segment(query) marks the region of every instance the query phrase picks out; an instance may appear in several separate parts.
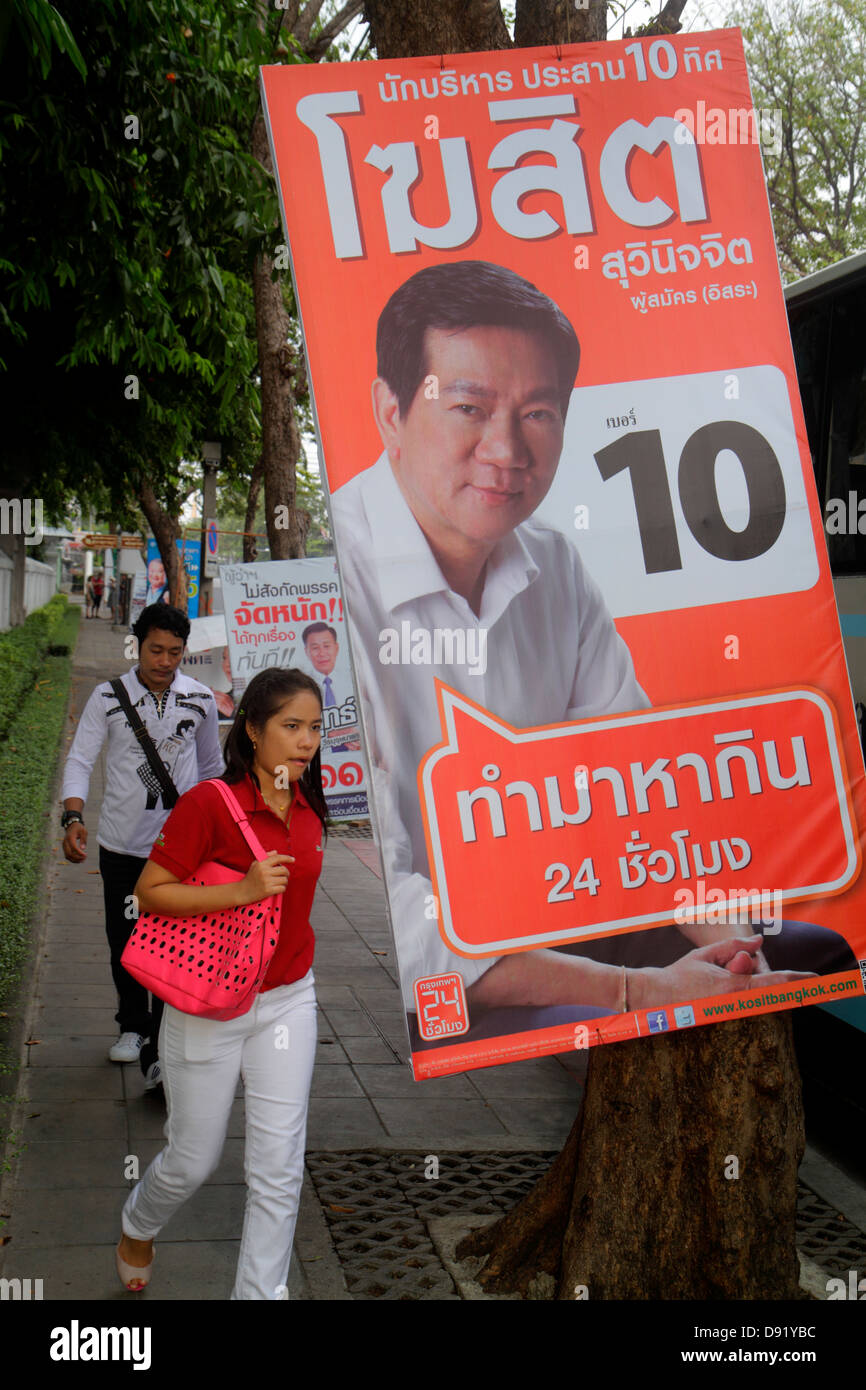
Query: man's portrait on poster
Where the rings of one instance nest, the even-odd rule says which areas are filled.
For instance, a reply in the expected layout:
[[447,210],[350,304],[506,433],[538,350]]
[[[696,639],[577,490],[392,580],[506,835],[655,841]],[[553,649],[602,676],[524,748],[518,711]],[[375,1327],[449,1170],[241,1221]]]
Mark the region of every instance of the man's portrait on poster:
[[[333,513],[379,817],[382,850],[407,1002],[415,980],[459,970],[466,992],[471,1039],[609,1015],[627,1006],[636,1010],[854,967],[853,953],[839,934],[806,922],[786,922],[762,939],[754,926],[714,929],[693,924],[627,932],[574,945],[469,961],[450,953],[428,911],[432,890],[416,777],[421,758],[441,739],[434,676],[518,729],[637,710],[651,705],[598,588],[570,535],[535,516],[560,466],[566,420],[581,358],[577,332],[554,300],[509,268],[466,259],[427,267],[410,276],[389,298],[378,319],[372,407],[384,450],[378,460],[333,493]],[[382,662],[382,633],[402,627],[409,632],[486,630],[486,664]]]

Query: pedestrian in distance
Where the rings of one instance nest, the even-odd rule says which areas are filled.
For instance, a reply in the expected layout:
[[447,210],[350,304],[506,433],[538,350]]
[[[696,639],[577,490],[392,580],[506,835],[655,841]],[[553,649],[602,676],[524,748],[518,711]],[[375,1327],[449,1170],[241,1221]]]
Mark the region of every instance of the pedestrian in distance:
[[[258,860],[215,784],[204,782],[182,796],[165,824],[135,889],[143,911],[173,917],[207,914],[281,895],[277,944],[248,1010],[228,1019],[207,1018],[165,1004],[159,1043],[167,1102],[166,1144],[130,1195],[122,1212],[122,1236],[115,1255],[121,1281],[131,1293],[144,1288],[151,1276],[154,1238],[177,1209],[203,1184],[219,1162],[239,1077],[245,1085],[247,1205],[232,1300],[266,1300],[285,1298],[303,1171],[307,1111],[317,1034],[310,911],[322,863],[327,819],[320,764],[322,701],[316,681],[298,669],[269,669],[256,676],[246,690],[226,742],[226,769],[223,776],[266,856]],[[189,882],[197,867],[212,861],[237,871],[237,881],[210,886]]]
[[83,815],[93,769],[106,741],[105,790],[97,834],[112,974],[118,996],[116,1019],[120,1035],[107,1054],[112,1063],[139,1062],[148,1090],[161,1084],[156,1043],[162,1004],[124,970],[120,959],[139,913],[133,890],[153,844],[178,796],[203,779],[221,774],[224,765],[220,747],[216,706],[211,689],[178,671],[190,628],[188,617],[176,608],[161,603],[144,608],[132,629],[138,645],[138,663],[115,683],[106,680],[96,687],[85,706],[66,761],[62,790],[63,854],[71,864],[86,860],[88,834]]
[[105,583],[102,571],[98,571],[92,576],[91,585],[93,616],[98,618],[105,587]]

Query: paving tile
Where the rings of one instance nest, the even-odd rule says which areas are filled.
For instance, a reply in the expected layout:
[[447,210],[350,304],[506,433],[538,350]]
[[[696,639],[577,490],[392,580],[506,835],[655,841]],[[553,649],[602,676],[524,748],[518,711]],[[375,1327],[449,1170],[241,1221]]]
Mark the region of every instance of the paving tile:
[[344,1037],[342,1042],[349,1059],[354,1063],[395,1063],[396,1060],[387,1045],[379,1037]]
[[337,1007],[349,1007],[357,1005],[353,991],[347,985],[320,985],[317,982],[316,993],[318,1003],[321,1008],[326,1008],[330,1005]]
[[42,1010],[39,1025],[42,1035],[60,1035],[68,1037],[105,1034],[114,1030],[113,1014],[116,1010],[116,1004],[103,1007],[84,1007],[80,1008],[62,1007]]
[[122,1068],[108,1063],[98,1067],[66,1066],[37,1068],[26,1068],[19,1075],[19,1093],[31,1101],[60,1101],[113,1099],[124,1100],[124,1092]]
[[111,976],[106,953],[101,951],[90,960],[68,960],[64,961],[44,960],[40,963],[39,978],[41,987],[58,985],[91,984],[102,984],[107,981],[111,986]]
[[322,1040],[317,1047],[315,1062],[316,1066],[348,1063],[349,1059],[343,1047],[338,1043],[332,1043],[326,1040]]
[[117,993],[109,977],[107,983],[70,981],[64,986],[58,983],[41,982],[35,996],[45,1014],[50,1018],[55,1012],[69,1008],[99,1009],[101,1018],[103,1009],[112,1017],[117,1009]]
[[98,1139],[76,1140],[34,1141],[29,1136],[16,1176],[16,1187],[9,1202],[14,1211],[17,1192],[33,1189],[70,1189],[87,1188],[92,1186],[126,1188],[130,1186],[124,1176],[125,1152],[128,1146],[125,1140],[102,1140]]
[[54,1140],[110,1139],[122,1142],[126,1133],[126,1104],[118,1100],[71,1100],[67,1101],[34,1101],[25,1105],[22,1112],[25,1129],[24,1139],[27,1144]]
[[312,1096],[310,1102],[306,1146],[308,1150],[324,1150],[334,1146],[343,1146],[348,1142],[363,1147],[385,1137],[386,1132],[369,1100],[360,1098],[333,1098]]
[[549,1141],[552,1148],[560,1147],[569,1133],[580,1108],[580,1096],[573,1101],[554,1099],[513,1099],[497,1098],[490,1101],[491,1106],[507,1131],[513,1136],[529,1135],[536,1141]]
[[13,1204],[12,1220],[8,1223],[8,1232],[17,1250],[52,1245],[57,1248],[119,1239],[122,1207],[126,1198],[125,1189],[115,1187],[100,1187],[92,1184],[87,1188],[34,1189],[21,1194]]
[[66,963],[85,962],[101,962],[110,978],[108,946],[104,934],[100,944],[77,941],[68,944],[62,949],[52,941],[40,958],[44,962],[58,965],[62,968]]
[[79,1245],[65,1248],[60,1262],[56,1246],[35,1247],[16,1252],[11,1247],[3,1265],[4,1277],[42,1277],[44,1301],[65,1300],[111,1302],[125,1302],[131,1306],[154,1300],[228,1300],[233,1285],[240,1240],[158,1241],[152,1282],[142,1293],[128,1293],[120,1284],[116,1270],[114,1250],[118,1236],[113,1233],[110,1243]]
[[477,1099],[477,1094],[466,1076],[450,1076],[415,1082],[409,1066],[357,1064],[352,1068],[365,1092],[372,1100],[400,1098],[413,1099],[428,1095],[437,1099],[454,1097],[471,1098]]
[[429,1135],[444,1147],[452,1139],[476,1136],[506,1136],[507,1127],[493,1110],[477,1099],[448,1098],[444,1099],[427,1098],[420,1096],[416,1098],[375,1099],[375,1108],[389,1135],[396,1137],[407,1135]]
[[117,1040],[117,1031],[103,1031],[103,1036],[93,1035],[86,1036],[60,1035],[52,1036],[44,1032],[37,1024],[33,1030],[33,1036],[36,1040],[28,1049],[28,1067],[62,1067],[77,1066],[94,1067],[101,1064],[121,1069],[124,1064],[111,1063],[107,1061],[108,1048]]
[[322,1097],[364,1097],[364,1091],[350,1066],[336,1067],[315,1068],[312,1082],[311,1096]]
[[326,1011],[326,1015],[331,1026],[341,1039],[352,1038],[360,1036],[376,1036],[376,1030],[365,1013],[360,1009],[333,1009],[329,1007]]
[[579,1102],[583,1088],[569,1071],[548,1058],[510,1063],[497,1067],[474,1069],[471,1073],[472,1082],[485,1097],[530,1098],[552,1097]]

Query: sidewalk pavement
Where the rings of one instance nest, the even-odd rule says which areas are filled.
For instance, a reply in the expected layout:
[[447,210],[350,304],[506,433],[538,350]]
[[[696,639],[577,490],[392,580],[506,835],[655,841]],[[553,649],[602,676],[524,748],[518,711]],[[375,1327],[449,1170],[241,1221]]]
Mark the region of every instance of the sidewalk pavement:
[[[97,859],[96,826],[104,783],[103,766],[96,766],[84,814],[90,831],[88,860],[77,866],[63,860],[57,822],[34,936],[36,959],[18,1091],[19,1158],[2,1190],[3,1233],[12,1238],[0,1250],[0,1276],[43,1279],[44,1299],[108,1300],[129,1298],[116,1279],[113,1256],[125,1194],[163,1145],[163,1092],[146,1093],[139,1066],[111,1064],[105,1055],[117,1032]],[[377,852],[372,840],[333,836],[329,840],[312,918],[317,940],[315,963],[320,1024],[307,1134],[307,1152],[386,1151],[509,1153],[559,1149],[578,1111],[587,1054],[571,1053],[417,1083],[412,1080],[393,946],[388,928]],[[221,1163],[212,1177],[172,1220],[159,1239],[154,1281],[138,1300],[228,1299],[233,1279],[243,1216],[243,1095],[239,1087]],[[350,1299],[315,1188],[306,1174],[289,1288],[292,1299]],[[107,618],[83,620],[75,658],[67,747],[86,699],[96,683],[124,670],[123,635]],[[808,1183],[828,1185],[828,1197],[866,1231],[866,1203],[861,1192],[810,1151]]]

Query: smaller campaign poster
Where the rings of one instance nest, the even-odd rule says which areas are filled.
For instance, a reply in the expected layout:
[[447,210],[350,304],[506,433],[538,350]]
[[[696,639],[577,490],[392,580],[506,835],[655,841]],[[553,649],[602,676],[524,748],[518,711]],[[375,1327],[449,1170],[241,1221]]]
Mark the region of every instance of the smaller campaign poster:
[[[168,580],[155,538],[149,535],[145,555],[145,573],[136,575],[132,599],[131,622],[135,621],[144,607],[157,602],[169,602]],[[183,543],[184,562],[188,577],[188,597],[187,614],[190,619],[198,617],[201,548],[198,540],[187,539]],[[177,548],[181,550],[181,541],[177,540]]]
[[253,676],[270,666],[299,668],[316,681],[322,693],[323,727],[321,756],[323,783],[330,818],[335,821],[368,819],[367,780],[339,579],[334,557],[220,565],[233,693],[236,705]]
[[234,695],[224,615],[216,614],[191,620],[189,636],[181,668],[183,672],[210,688],[213,692],[220,724],[226,726],[232,723],[237,709],[237,702]]

